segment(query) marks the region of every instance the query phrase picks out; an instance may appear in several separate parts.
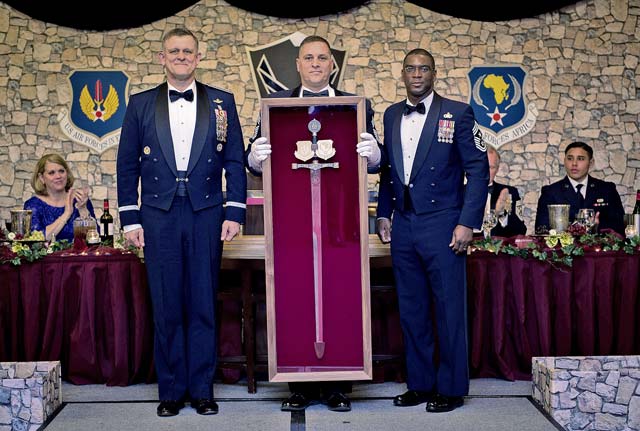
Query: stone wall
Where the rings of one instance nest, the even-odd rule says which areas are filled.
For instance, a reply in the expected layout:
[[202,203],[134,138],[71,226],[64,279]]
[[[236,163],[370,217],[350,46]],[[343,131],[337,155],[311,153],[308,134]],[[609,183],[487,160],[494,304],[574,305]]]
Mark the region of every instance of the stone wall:
[[640,356],[594,356],[590,357],[532,357],[532,398],[550,415],[567,430],[618,430],[633,431],[640,430]]
[[503,162],[497,178],[518,187],[525,203],[525,220],[532,233],[539,188],[564,176],[561,155],[567,143],[577,139],[588,142],[596,149],[594,176],[615,182],[628,212],[632,210],[636,189],[640,189],[640,147],[639,114],[640,0],[588,0],[535,18],[498,22],[468,21],[432,12],[402,0],[374,0],[347,13],[307,19],[283,19],[253,14],[217,0],[203,0],[176,15],[139,28],[105,32],[80,31],[32,20],[0,2],[0,215],[0,219],[9,219],[9,209],[18,206],[33,193],[28,182],[37,159],[48,150],[65,154],[75,174],[91,183],[94,206],[101,208],[100,201],[107,196],[115,208],[115,147],[99,154],[66,138],[59,128],[58,114],[71,104],[71,91],[67,77],[74,69],[111,68],[125,71],[130,78],[130,92],[137,92],[161,83],[165,77],[156,57],[163,31],[176,26],[186,26],[197,33],[204,56],[199,69],[199,80],[227,88],[235,94],[245,137],[251,136],[260,104],[253,83],[246,49],[272,42],[296,32],[323,35],[335,46],[348,50],[348,64],[341,88],[370,98],[375,109],[378,132],[382,133],[382,115],[387,106],[406,97],[400,78],[401,61],[407,50],[422,46],[434,54],[438,71],[437,92],[467,102],[469,98],[468,69],[477,64],[521,64],[529,74],[523,94],[540,112],[533,132],[500,147]]
[[0,362],[0,431],[22,430],[34,431],[40,429],[47,420],[62,405],[61,366],[59,360],[50,362]]

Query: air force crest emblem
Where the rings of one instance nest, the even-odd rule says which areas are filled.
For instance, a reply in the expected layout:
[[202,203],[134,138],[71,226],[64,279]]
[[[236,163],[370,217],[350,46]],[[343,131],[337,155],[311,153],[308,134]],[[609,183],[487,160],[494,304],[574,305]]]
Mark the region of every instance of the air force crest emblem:
[[93,149],[99,153],[103,152],[107,149],[118,144],[126,107],[129,78],[124,72],[115,70],[91,70],[87,71],[74,71],[69,76],[72,92],[72,103],[68,112],[65,108],[58,116],[58,120],[63,133],[72,140]]
[[472,107],[485,141],[497,148],[506,143],[521,137],[533,130],[538,114],[537,107],[532,103],[527,106],[524,91],[524,85],[527,74],[520,66],[495,66],[477,66],[470,69],[468,73],[471,91],[469,103]]
[[[289,36],[268,44],[251,49],[247,47],[247,51],[255,86],[261,98],[282,90],[292,89],[300,85],[299,73],[297,72],[295,60],[298,55],[299,45],[306,36],[302,33],[297,32]],[[346,51],[331,48],[333,65],[330,80],[330,85],[335,88],[339,87],[347,60]]]

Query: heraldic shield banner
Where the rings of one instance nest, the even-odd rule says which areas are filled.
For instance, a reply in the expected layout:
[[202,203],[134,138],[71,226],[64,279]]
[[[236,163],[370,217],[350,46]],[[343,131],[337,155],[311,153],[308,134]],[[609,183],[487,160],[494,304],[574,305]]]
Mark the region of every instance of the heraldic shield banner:
[[121,129],[126,109],[129,78],[124,72],[115,70],[92,70],[88,71],[74,71],[69,76],[72,92],[72,104],[68,113],[65,109],[59,114],[58,119],[62,130],[70,139],[87,146],[101,153],[107,149],[118,144]]
[[530,132],[535,124],[538,112],[534,104],[527,106],[524,88],[526,73],[520,66],[475,66],[468,73],[471,91],[469,102],[473,109],[476,120],[482,130],[485,141],[497,148],[503,144],[516,139]]
[[368,203],[366,162],[355,150],[360,132],[365,131],[365,104],[363,97],[279,98],[262,100],[263,137],[267,135],[272,146],[272,155],[262,164],[265,200],[265,258],[269,376],[271,381],[367,380],[372,378],[369,281],[368,234]]
[[[254,82],[261,98],[281,90],[292,89],[300,85],[299,73],[297,72],[295,60],[298,56],[299,45],[306,36],[302,33],[297,32],[289,36],[268,44],[251,49],[247,47]],[[347,59],[346,51],[331,47],[333,66],[330,78],[330,83],[334,88],[338,88]]]

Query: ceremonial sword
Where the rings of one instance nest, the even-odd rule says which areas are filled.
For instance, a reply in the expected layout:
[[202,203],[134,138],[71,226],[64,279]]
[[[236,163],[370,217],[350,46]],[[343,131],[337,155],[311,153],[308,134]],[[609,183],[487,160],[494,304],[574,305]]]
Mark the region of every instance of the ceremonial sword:
[[322,263],[322,235],[321,168],[339,168],[339,162],[327,163],[319,163],[319,158],[326,160],[330,158],[335,154],[335,149],[331,147],[333,140],[318,140],[317,135],[321,128],[321,124],[318,120],[314,119],[308,123],[308,129],[312,135],[311,146],[305,145],[310,141],[298,141],[297,146],[296,157],[304,161],[312,159],[311,163],[300,164],[296,163],[291,164],[293,169],[310,169],[310,176],[312,215],[312,234],[314,281],[315,321],[315,335],[314,350],[318,359],[323,357],[325,349],[323,334]]

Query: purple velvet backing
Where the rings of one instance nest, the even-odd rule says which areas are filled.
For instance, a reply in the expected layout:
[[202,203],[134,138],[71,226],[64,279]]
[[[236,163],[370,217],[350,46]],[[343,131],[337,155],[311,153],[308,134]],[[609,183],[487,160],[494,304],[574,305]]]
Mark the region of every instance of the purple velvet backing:
[[[273,207],[274,274],[275,291],[277,360],[279,371],[351,370],[363,368],[363,344],[358,167],[358,156],[355,148],[358,138],[356,105],[326,107],[270,108],[270,138],[273,150],[271,162]],[[339,162],[339,169],[325,168],[321,170],[322,246],[322,284],[324,341],[326,348],[323,358],[318,359],[315,354],[315,318],[311,188],[309,169],[292,169],[292,163],[306,163],[295,158],[296,141],[312,139],[307,124],[314,118],[322,124],[317,139],[332,139],[337,154],[326,162]]]

